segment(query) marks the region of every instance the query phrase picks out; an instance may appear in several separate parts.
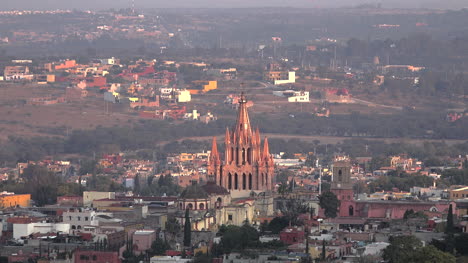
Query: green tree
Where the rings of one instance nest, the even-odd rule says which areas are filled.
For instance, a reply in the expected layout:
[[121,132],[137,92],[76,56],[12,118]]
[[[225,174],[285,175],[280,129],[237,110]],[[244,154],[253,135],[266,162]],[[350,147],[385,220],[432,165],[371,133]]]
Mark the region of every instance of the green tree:
[[234,250],[241,251],[245,250],[247,248],[255,248],[260,246],[259,239],[259,234],[255,228],[246,223],[242,227],[231,225],[220,228],[219,234],[222,234],[221,242],[222,246],[222,250],[225,253],[229,253]]
[[453,212],[452,208],[452,204],[450,204],[447,216],[447,223],[445,233],[448,234],[453,233],[454,229]]
[[455,247],[457,252],[464,256],[468,255],[468,235],[467,233],[463,233],[461,234],[456,236],[455,239]]
[[422,247],[416,250],[414,257],[413,256],[414,261],[406,261],[409,262],[414,262],[435,263],[455,263],[456,261],[455,257],[452,255],[448,253],[439,250],[435,247],[431,245],[427,245],[429,246]]
[[272,232],[274,234],[279,234],[281,230],[282,230],[289,225],[289,220],[284,216],[280,217],[276,217],[273,219],[272,219],[268,225],[268,230]]
[[184,238],[183,243],[185,247],[190,247],[191,245],[191,226],[189,209],[187,208],[185,212],[185,216],[184,233]]
[[386,260],[390,263],[401,263],[416,262],[417,250],[422,247],[422,242],[414,236],[397,236],[395,237],[390,237],[390,245],[385,248],[383,252],[383,256],[384,260]]
[[171,248],[170,247],[169,244],[160,238],[158,237],[152,244],[150,254],[153,255],[164,255],[167,250]]
[[135,177],[134,178],[134,191],[137,195],[138,194],[141,192],[140,180],[140,177],[138,173],[137,173]]
[[324,261],[326,260],[326,241],[324,240],[322,240],[322,249],[321,256],[321,260]]
[[288,191],[288,187],[286,183],[281,183],[278,187],[278,194],[281,194],[279,195],[284,196]]
[[166,231],[172,235],[174,236],[181,231],[181,226],[175,217],[171,216],[172,217],[169,217],[165,224]]
[[333,192],[329,191],[323,193],[322,194],[319,198],[319,204],[321,208],[325,210],[325,215],[329,218],[334,218],[337,216],[339,205],[340,207],[340,202],[337,197]]

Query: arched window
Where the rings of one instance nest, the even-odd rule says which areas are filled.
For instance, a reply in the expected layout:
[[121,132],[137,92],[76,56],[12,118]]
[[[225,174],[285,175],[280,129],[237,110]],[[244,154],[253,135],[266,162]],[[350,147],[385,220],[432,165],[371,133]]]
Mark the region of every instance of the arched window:
[[232,175],[230,172],[228,175],[228,189],[231,190],[232,188]]
[[235,173],[234,178],[234,189],[236,189],[237,191],[238,187],[238,175],[239,174]]
[[239,165],[239,149],[240,148],[236,147],[236,155],[235,153],[236,157],[235,155],[236,162],[236,165]]
[[245,148],[242,148],[242,164],[245,164],[246,162],[246,153]]
[[219,176],[219,185],[224,187],[223,182],[223,178],[222,169],[220,169]]
[[189,203],[188,206],[187,206],[189,210],[192,210],[193,208],[193,204],[191,203]]
[[77,228],[79,230],[81,230],[82,226],[81,228],[81,225],[78,225]]
[[217,206],[219,209],[222,205],[222,199],[223,198],[219,197],[217,199]]
[[247,151],[247,160],[248,164],[252,164],[252,153],[251,148],[248,148]]
[[265,173],[265,183],[267,187],[269,186],[268,175],[268,173]]
[[232,163],[234,159],[234,147],[231,147],[230,158],[230,163]]
[[202,202],[200,205],[199,203],[199,208],[200,210],[204,210],[205,208],[204,204]]
[[338,181],[341,182],[342,182],[342,172],[341,168],[338,172]]
[[242,178],[242,189],[245,190],[246,190],[246,186],[247,180],[246,175],[247,174],[243,173]]
[[252,175],[253,174],[249,173],[249,180],[248,178],[249,182],[249,190],[252,190]]
[[353,216],[354,214],[354,209],[352,205],[350,205],[349,208],[349,216]]
[[75,230],[76,228],[75,224],[74,226],[73,224],[71,227],[72,230]]

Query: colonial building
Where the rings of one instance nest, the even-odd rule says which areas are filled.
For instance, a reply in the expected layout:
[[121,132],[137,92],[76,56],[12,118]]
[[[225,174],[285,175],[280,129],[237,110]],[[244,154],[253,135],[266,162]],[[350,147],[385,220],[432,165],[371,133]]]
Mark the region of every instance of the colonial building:
[[265,138],[262,148],[259,130],[252,131],[247,110],[247,101],[242,93],[239,102],[239,110],[236,125],[232,130],[226,129],[224,161],[222,161],[217,147],[216,138],[213,138],[213,144],[208,163],[207,184],[201,186],[194,184],[187,187],[181,194],[178,201],[176,217],[182,225],[185,219],[185,210],[188,208],[191,220],[192,229],[199,230],[205,230],[225,224],[240,225],[247,221],[254,224],[258,223],[258,218],[273,215],[273,200],[272,191],[274,187],[274,165],[273,158],[269,152],[268,140]]
[[251,196],[252,192],[258,193],[263,192],[268,192],[274,189],[274,165],[273,158],[269,152],[269,147],[267,138],[264,139],[263,147],[262,149],[260,134],[258,128],[253,132],[249,118],[247,108],[247,100],[242,93],[239,102],[239,110],[236,124],[232,130],[226,129],[225,142],[225,150],[224,161],[222,162],[217,149],[216,139],[213,137],[213,142],[212,151],[209,159],[208,174],[208,181],[214,182],[218,185],[228,190],[233,198]]
[[402,219],[406,211],[411,209],[416,212],[420,211],[432,216],[442,217],[446,216],[450,203],[453,207],[453,211],[456,211],[456,203],[446,200],[437,201],[405,200],[354,200],[353,183],[351,179],[351,165],[349,160],[343,159],[344,160],[335,161],[332,169],[333,173],[331,191],[336,195],[340,202],[338,217],[343,218],[357,217],[371,219]]

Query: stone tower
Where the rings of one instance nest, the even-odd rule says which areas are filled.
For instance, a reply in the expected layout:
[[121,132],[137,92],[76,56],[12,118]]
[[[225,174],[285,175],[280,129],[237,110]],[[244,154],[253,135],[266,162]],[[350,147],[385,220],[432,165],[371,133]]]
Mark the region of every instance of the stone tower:
[[265,137],[262,148],[259,129],[252,130],[247,109],[247,101],[243,93],[241,94],[236,125],[230,130],[226,128],[224,162],[221,161],[217,148],[216,138],[213,138],[213,144],[208,167],[208,180],[213,182],[225,188],[230,192],[232,197],[248,197],[252,191],[257,192],[267,192],[274,189],[274,165],[273,158],[269,152],[269,147],[267,138]]
[[330,190],[335,194],[340,201],[339,216],[344,217],[351,216],[355,216],[356,213],[355,208],[353,184],[351,180],[351,163],[347,160],[342,161],[337,161],[333,163],[332,171],[333,173],[333,178]]

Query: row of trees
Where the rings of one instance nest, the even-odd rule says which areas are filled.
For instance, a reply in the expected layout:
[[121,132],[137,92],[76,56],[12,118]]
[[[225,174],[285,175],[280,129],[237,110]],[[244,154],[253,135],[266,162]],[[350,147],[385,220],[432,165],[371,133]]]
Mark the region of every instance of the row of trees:
[[[0,152],[0,162],[16,163],[17,161],[36,160],[45,156],[52,156],[66,153],[97,154],[112,151],[122,151],[150,149],[160,156],[168,152],[191,152],[210,149],[209,143],[189,140],[179,142],[175,140],[185,137],[208,136],[223,134],[226,127],[230,127],[232,120],[228,119],[219,119],[218,121],[207,124],[192,122],[173,124],[167,121],[142,121],[132,126],[107,128],[99,127],[93,130],[76,130],[64,139],[60,137],[42,137],[28,138],[10,137],[1,143]],[[296,118],[282,117],[274,120],[264,115],[254,115],[253,122],[258,124],[262,132],[271,133],[307,135],[325,135],[346,136],[357,135],[389,137],[420,137],[428,131],[432,131],[431,137],[440,138],[466,138],[464,128],[467,124],[463,119],[453,123],[444,122],[444,116],[422,113],[412,112],[388,116],[355,114],[351,116],[336,116],[328,118],[322,118],[314,117],[308,114],[299,114]],[[394,154],[405,152],[417,158],[429,160],[434,163],[441,162],[437,157],[448,155],[454,156],[468,149],[468,143],[453,145],[448,145],[442,142],[425,143],[421,146],[405,143],[383,143],[379,141],[360,139],[351,139],[335,145],[324,144],[319,141],[307,142],[293,139],[289,140],[271,139],[270,144],[273,151],[284,151],[289,154],[300,152],[307,153],[315,150],[319,153],[331,155],[335,152],[344,152],[352,156],[374,156]],[[401,123],[397,127],[394,123]]]

